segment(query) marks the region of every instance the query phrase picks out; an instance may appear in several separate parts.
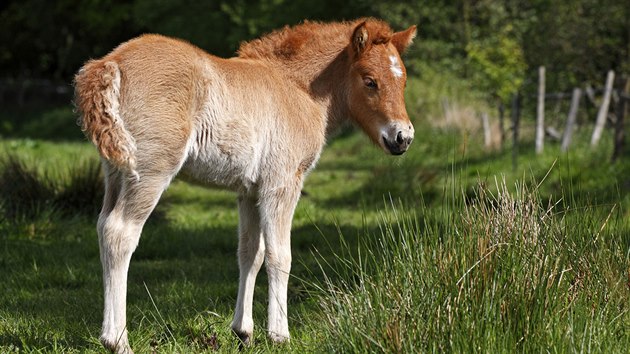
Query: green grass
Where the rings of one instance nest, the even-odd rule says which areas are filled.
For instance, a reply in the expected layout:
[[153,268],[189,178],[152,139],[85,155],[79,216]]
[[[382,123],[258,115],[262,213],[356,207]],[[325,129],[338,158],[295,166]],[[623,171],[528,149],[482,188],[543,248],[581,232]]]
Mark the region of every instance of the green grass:
[[490,197],[486,188],[479,191],[477,202],[467,205],[459,204],[457,209],[460,214],[447,219],[442,213],[426,207],[409,210],[402,204],[395,204],[383,213],[380,231],[360,242],[360,254],[352,258],[344,257],[329,268],[335,279],[325,281],[317,295],[324,298],[322,316],[331,340],[324,343],[330,352],[382,352],[473,351],[488,352],[541,351],[622,352],[630,345],[627,284],[628,242],[620,238],[627,233],[628,222],[618,217],[602,218],[596,213],[568,210],[559,214],[539,200],[538,193],[522,189],[513,196],[504,186],[499,186],[500,193]]
[[[625,352],[630,345],[630,221],[630,160],[609,164],[609,136],[592,152],[585,132],[578,132],[575,145],[564,155],[555,144],[548,144],[544,155],[535,157],[532,146],[522,146],[517,170],[512,170],[511,152],[507,149],[487,152],[480,147],[480,134],[433,128],[418,119],[415,142],[408,153],[399,158],[387,157],[359,134],[345,134],[331,142],[307,182],[293,222],[292,248],[294,259],[289,289],[291,345],[273,346],[266,338],[266,273],[260,272],[254,301],[255,345],[244,352],[379,352],[476,351]],[[83,195],[90,183],[85,168],[98,160],[95,151],[87,142],[46,140],[46,134],[37,139],[10,139],[0,143],[0,156],[17,156],[26,169],[47,183],[50,192],[33,214],[7,212],[8,194],[1,195],[0,255],[0,352],[103,352],[98,337],[102,313],[101,274],[93,209],[67,207],[84,202],[61,197]],[[148,221],[129,271],[128,322],[132,347],[138,352],[214,352],[239,352],[238,343],[229,328],[237,291],[236,230],[238,218],[234,193],[203,188],[175,180]],[[415,110],[428,109],[440,98],[438,94],[416,102]]]

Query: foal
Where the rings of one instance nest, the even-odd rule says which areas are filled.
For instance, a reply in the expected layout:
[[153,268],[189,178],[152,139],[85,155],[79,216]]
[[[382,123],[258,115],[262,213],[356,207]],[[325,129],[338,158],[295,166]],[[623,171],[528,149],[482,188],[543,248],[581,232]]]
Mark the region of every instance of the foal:
[[87,137],[95,144],[102,158],[106,193],[97,226],[104,283],[104,317],[100,339],[104,346],[115,352],[131,352],[126,331],[126,299],[128,267],[145,222],[173,178],[180,172],[202,183],[228,188],[238,192],[239,224],[239,288],[232,328],[244,343],[249,343],[253,332],[252,301],[256,276],[264,260],[269,280],[268,335],[273,341],[281,342],[289,339],[287,316],[287,287],[291,263],[290,232],[293,213],[306,175],[315,165],[327,137],[345,121],[353,121],[378,145],[388,153],[398,156],[407,150],[413,138],[414,130],[406,112],[403,94],[407,74],[400,56],[416,35],[415,26],[395,34],[386,23],[371,18],[350,22],[324,24],[308,22],[292,28],[287,27],[241,46],[238,57],[227,59],[214,57],[186,42],[157,35],[145,35],[122,44],[102,59],[88,61],[75,77],[75,99],[80,115],[80,124]]

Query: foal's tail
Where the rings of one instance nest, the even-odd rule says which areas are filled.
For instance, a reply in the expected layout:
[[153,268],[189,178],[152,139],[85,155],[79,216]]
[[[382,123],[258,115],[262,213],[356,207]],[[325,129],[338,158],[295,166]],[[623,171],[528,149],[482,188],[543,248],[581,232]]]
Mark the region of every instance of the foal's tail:
[[121,76],[119,68],[116,62],[110,61],[91,60],[83,66],[75,77],[75,104],[80,115],[78,123],[85,134],[96,146],[101,156],[119,169],[128,171],[137,178],[139,178],[136,168],[136,162],[135,158],[136,148],[135,140],[126,128],[120,114],[120,99]]

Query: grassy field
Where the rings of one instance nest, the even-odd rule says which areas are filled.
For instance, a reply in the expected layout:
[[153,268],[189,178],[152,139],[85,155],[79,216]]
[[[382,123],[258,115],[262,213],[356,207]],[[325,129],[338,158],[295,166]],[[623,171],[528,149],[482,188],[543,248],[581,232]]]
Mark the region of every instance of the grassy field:
[[[551,143],[543,156],[535,156],[531,144],[522,146],[517,170],[513,170],[510,150],[484,151],[478,132],[436,127],[425,118],[416,120],[416,139],[409,152],[400,158],[386,156],[358,133],[346,133],[331,142],[308,180],[294,219],[292,242],[294,260],[289,289],[289,314],[292,339],[290,345],[274,346],[265,339],[266,303],[266,273],[260,272],[254,303],[255,345],[244,352],[517,352],[626,352],[630,345],[630,159],[610,164],[610,140],[591,152],[585,132],[578,132],[575,146],[565,155]],[[50,133],[27,140],[17,127],[15,137],[2,142],[0,252],[0,352],[103,352],[98,339],[102,311],[101,274],[95,226],[100,194],[96,151],[84,141],[52,138]],[[239,352],[238,343],[229,328],[237,291],[236,231],[237,215],[234,193],[201,188],[176,180],[167,191],[147,223],[129,271],[128,320],[131,344],[137,352]],[[417,98],[409,104],[417,112],[428,103]],[[36,131],[47,125],[35,122]]]

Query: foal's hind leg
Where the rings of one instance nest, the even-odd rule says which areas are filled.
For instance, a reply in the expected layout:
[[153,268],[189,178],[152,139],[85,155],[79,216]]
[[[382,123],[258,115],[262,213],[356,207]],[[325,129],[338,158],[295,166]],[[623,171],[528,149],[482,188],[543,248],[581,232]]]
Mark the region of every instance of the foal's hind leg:
[[259,212],[255,200],[241,195],[239,199],[239,239],[238,254],[240,275],[239,280],[239,287],[237,300],[234,317],[231,327],[244,344],[249,344],[253,331],[254,325],[252,315],[252,307],[254,290],[256,278],[264,259],[265,244],[261,233]]
[[129,265],[132,254],[137,246],[144,223],[155,206],[161,194],[170,180],[171,176],[143,176],[139,182],[133,176],[129,176],[117,171],[113,172],[107,171],[110,167],[106,165],[106,195],[102,211],[100,215],[97,229],[99,235],[100,255],[103,271],[104,297],[104,317],[102,331],[100,339],[105,347],[118,353],[132,353],[128,342],[126,324],[126,309],[127,275]]

